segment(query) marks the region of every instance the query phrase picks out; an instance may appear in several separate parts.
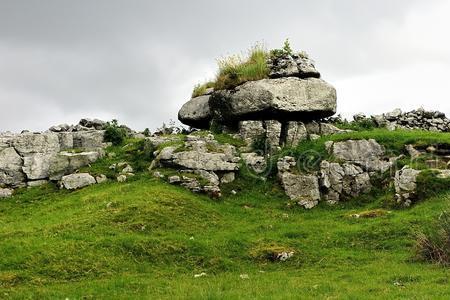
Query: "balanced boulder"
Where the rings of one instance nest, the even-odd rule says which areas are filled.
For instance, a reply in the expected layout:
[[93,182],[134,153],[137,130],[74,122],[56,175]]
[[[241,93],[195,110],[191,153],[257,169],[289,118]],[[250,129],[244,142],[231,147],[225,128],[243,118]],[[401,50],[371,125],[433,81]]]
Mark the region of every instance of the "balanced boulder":
[[183,105],[178,114],[178,118],[181,122],[185,124],[196,128],[209,129],[211,119],[211,115],[210,111],[209,104],[210,95],[201,95],[203,96],[196,97],[190,100]]
[[327,117],[336,113],[336,91],[334,87],[320,79],[314,78],[302,79],[294,77],[285,77],[287,78],[269,79],[265,79],[247,82],[233,90],[225,90],[217,91],[212,94],[209,102],[213,117],[223,123],[232,123],[243,120],[312,120]]

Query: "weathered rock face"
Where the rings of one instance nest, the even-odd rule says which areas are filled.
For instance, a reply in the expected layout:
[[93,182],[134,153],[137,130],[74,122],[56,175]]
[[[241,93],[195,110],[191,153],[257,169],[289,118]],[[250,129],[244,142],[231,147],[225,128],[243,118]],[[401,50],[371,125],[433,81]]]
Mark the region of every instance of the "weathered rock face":
[[231,91],[227,90],[217,91],[212,94],[209,102],[213,117],[223,123],[231,123],[245,120],[309,120],[331,116],[336,112],[336,90],[331,85],[320,79],[315,78],[301,79],[293,77],[273,79],[266,79],[247,82]]
[[94,177],[87,173],[79,173],[77,174],[73,174],[65,176],[62,177],[61,182],[62,187],[69,190],[82,188],[96,183],[96,181]]
[[50,160],[60,151],[60,145],[58,135],[55,133],[30,134],[26,133],[27,134],[21,134],[17,136],[13,143],[15,149],[23,158],[23,172],[25,173],[28,180],[37,180],[44,179],[49,177],[49,172],[48,174]]
[[331,154],[336,158],[359,166],[367,171],[384,172],[388,170],[392,165],[393,161],[385,158],[385,149],[373,139],[367,140],[350,140],[339,142],[329,142],[325,144]]
[[25,180],[25,175],[22,170],[23,164],[23,159],[16,151],[13,147],[7,147],[9,148],[0,149],[0,187],[3,185],[7,186],[16,187],[20,186]]
[[296,166],[295,158],[287,156],[288,157],[281,158],[277,163],[279,172],[278,176],[287,195],[291,200],[295,201],[300,205],[308,209],[312,208],[318,204],[320,199],[320,193],[318,177],[311,174],[294,174],[292,169]]
[[394,180],[394,183],[396,194],[397,203],[401,205],[406,207],[410,206],[412,202],[416,196],[417,181],[417,177],[421,172],[418,170],[412,169],[407,166],[406,165],[403,169],[396,172]]
[[13,142],[13,146],[20,155],[24,156],[31,155],[37,153],[55,153],[59,151],[60,147],[58,135],[55,133],[44,133],[40,134],[27,133],[21,134],[16,137]]
[[355,165],[347,163],[342,164],[336,163],[331,163],[327,161],[322,161],[320,168],[321,178],[321,185],[324,189],[324,199],[330,204],[334,204],[343,199],[351,198],[370,191],[372,187],[370,179],[369,173],[364,171],[363,169]]
[[209,129],[212,117],[210,112],[209,103],[210,95],[204,95],[192,99],[185,103],[179,111],[178,114],[178,119],[183,123],[189,126],[202,129]]
[[98,160],[102,155],[98,152],[92,151],[90,152],[73,153],[65,152],[60,152],[55,157],[54,155],[49,163],[49,176],[50,180],[60,180],[63,176],[74,172],[81,167],[86,166]]
[[73,135],[73,149],[95,150],[101,149],[105,148],[104,137],[104,131],[102,130],[95,131],[89,130],[91,131],[74,132]]
[[248,168],[253,172],[257,174],[261,174],[262,173],[266,170],[267,164],[265,157],[256,153],[250,152],[252,153],[242,153],[241,155],[243,160]]
[[386,158],[384,150],[375,140],[349,140],[341,142],[330,142],[325,145],[333,158],[340,162],[332,162],[325,160],[321,162],[319,174],[315,171],[305,173],[295,168],[297,163],[293,157],[287,156],[280,159],[277,164],[278,176],[286,193],[291,199],[302,198],[303,200],[299,202],[303,207],[310,208],[316,205],[320,199],[324,200],[330,204],[334,204],[340,201],[355,197],[362,194],[370,192],[372,188],[371,177],[388,170],[395,163],[395,158]]

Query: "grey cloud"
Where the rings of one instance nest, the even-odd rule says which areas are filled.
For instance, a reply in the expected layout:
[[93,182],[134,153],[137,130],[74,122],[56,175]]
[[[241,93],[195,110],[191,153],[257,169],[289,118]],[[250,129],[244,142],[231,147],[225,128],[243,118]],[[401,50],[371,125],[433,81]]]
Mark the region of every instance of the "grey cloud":
[[[277,47],[289,36],[294,47],[304,49],[311,53],[325,77],[334,80],[343,79],[397,67],[417,58],[412,54],[399,60],[398,53],[384,43],[378,32],[380,26],[400,27],[409,11],[417,8],[421,1],[362,1],[358,0],[336,1],[331,0],[317,1],[182,1],[94,0],[90,1],[46,0],[0,0],[0,106],[0,129],[20,130],[27,126],[33,129],[45,129],[57,121],[85,116],[99,116],[114,117],[138,129],[147,127],[154,128],[171,118],[175,119],[178,106],[188,99],[193,83],[215,73],[215,58],[247,49],[254,41],[263,41],[270,47]],[[430,5],[441,1],[429,1]]]

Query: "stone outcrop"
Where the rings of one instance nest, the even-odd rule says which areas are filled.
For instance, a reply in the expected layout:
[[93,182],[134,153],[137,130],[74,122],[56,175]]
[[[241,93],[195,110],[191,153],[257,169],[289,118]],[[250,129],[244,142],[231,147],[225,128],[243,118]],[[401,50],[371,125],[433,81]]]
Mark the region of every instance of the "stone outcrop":
[[399,204],[406,207],[410,206],[414,199],[415,201],[417,184],[416,185],[417,177],[421,172],[421,171],[413,169],[407,166],[406,166],[395,173],[394,183],[396,194],[396,199]]
[[[37,186],[52,180],[56,181],[61,179],[65,175],[71,174],[80,168],[89,165],[104,155],[104,149],[107,145],[104,141],[104,133],[103,129],[106,123],[100,120],[82,119],[78,125],[74,126],[70,126],[64,124],[52,127],[50,131],[39,133],[24,132],[20,134],[4,133],[0,133],[0,187],[7,187],[14,188],[28,186]],[[78,130],[82,126],[82,130]]]
[[280,159],[277,164],[279,173],[278,176],[287,195],[291,200],[295,201],[300,205],[308,209],[312,208],[319,203],[320,197],[319,181],[317,176],[313,174],[297,174],[293,172],[296,165],[296,160],[292,157],[287,156]]
[[91,185],[96,184],[96,181],[94,177],[87,173],[76,173],[78,174],[73,174],[67,175],[62,177],[61,182],[61,186],[66,189],[70,190],[82,188]]
[[350,140],[339,142],[327,142],[326,145],[327,149],[332,156],[339,160],[354,164],[369,172],[385,172],[392,166],[393,160],[386,157],[384,148],[372,138],[368,140]]
[[395,161],[395,158],[387,158],[383,147],[374,140],[350,140],[339,142],[327,142],[326,147],[334,161],[322,160],[319,172],[306,172],[302,171],[297,167],[297,163],[293,157],[287,156],[280,159],[277,164],[278,176],[283,187],[287,195],[293,200],[297,199],[299,204],[307,208],[311,208],[317,205],[321,199],[330,204],[335,204],[339,202],[371,191],[372,187],[371,178],[390,169]]
[[348,199],[370,191],[372,187],[369,174],[360,167],[350,163],[346,163],[340,164],[326,161],[322,161],[320,168],[320,173],[321,185],[323,189],[323,194],[324,200],[330,204],[334,204],[344,199]]
[[[228,183],[234,180],[234,172],[239,170],[240,159],[234,146],[227,144],[222,145],[215,140],[213,135],[210,134],[206,136],[188,135],[181,145],[165,147],[161,150],[152,164],[150,169],[161,167],[169,168],[178,170],[178,174],[168,178],[169,183],[175,184],[179,184],[195,192],[204,192],[213,197],[220,197],[220,191],[219,185],[222,183]],[[155,177],[162,178],[160,172],[154,172]]]

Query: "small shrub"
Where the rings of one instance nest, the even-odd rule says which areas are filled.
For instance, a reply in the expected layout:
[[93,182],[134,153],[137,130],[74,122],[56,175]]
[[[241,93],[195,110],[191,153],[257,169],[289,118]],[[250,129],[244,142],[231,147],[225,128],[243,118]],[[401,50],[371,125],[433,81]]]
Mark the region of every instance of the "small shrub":
[[270,52],[271,59],[272,58],[277,58],[289,56],[293,54],[293,51],[290,45],[289,39],[286,39],[281,49],[272,49]]
[[147,137],[149,137],[151,134],[149,128],[145,128],[143,132],[143,135]]
[[153,144],[149,140],[142,139],[132,144],[132,146],[125,151],[126,156],[128,161],[132,164],[134,171],[139,172],[146,171],[149,166],[151,161],[155,158],[154,153],[156,149]]
[[112,120],[111,122],[107,122],[105,129],[105,132],[104,137],[106,142],[110,142],[114,145],[121,145],[124,141],[127,136],[127,134],[126,129],[118,125],[118,121],[116,120]]
[[424,261],[435,263],[446,266],[450,266],[450,213],[444,211],[439,218],[436,224],[430,229],[425,232],[421,232],[417,234],[415,249],[416,254],[418,258]]

